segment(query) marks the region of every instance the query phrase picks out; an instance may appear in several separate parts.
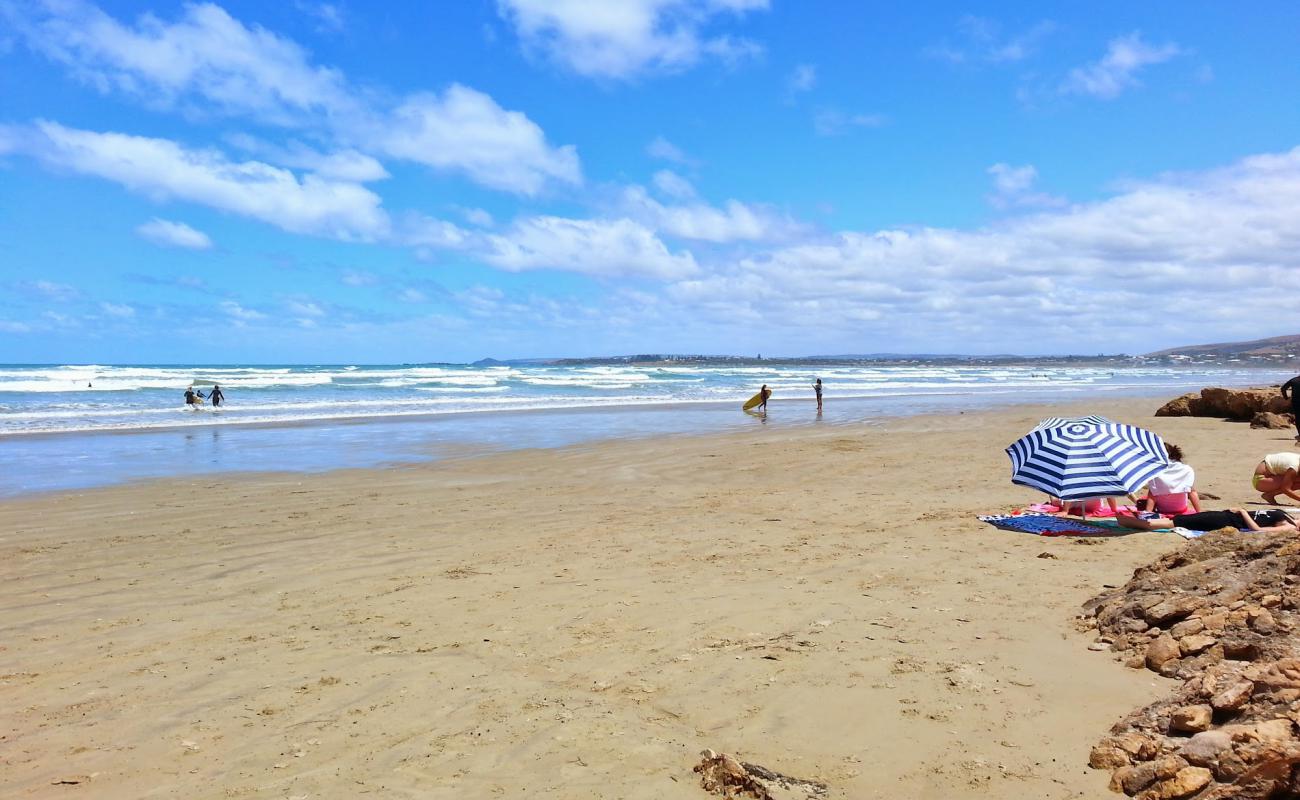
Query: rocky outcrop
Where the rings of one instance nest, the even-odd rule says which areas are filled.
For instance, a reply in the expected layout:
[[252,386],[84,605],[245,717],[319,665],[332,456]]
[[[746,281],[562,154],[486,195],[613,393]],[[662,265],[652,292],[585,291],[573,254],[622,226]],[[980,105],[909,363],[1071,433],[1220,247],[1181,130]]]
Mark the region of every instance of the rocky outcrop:
[[821,783],[793,778],[767,769],[759,765],[743,762],[728,754],[705,750],[701,753],[701,761],[694,767],[694,771],[701,775],[701,788],[725,798],[744,798],[748,800],[816,800],[828,797],[828,787]]
[[1210,387],[1172,399],[1156,411],[1156,416],[1183,416],[1216,417],[1240,421],[1252,421],[1259,413],[1269,413],[1290,419],[1290,403],[1282,397],[1277,389],[1272,387],[1263,387],[1243,389],[1233,389]]
[[1089,761],[1096,768],[1112,770],[1111,789],[1139,798],[1300,798],[1300,532],[1243,533],[1226,529],[1205,536],[1137,571],[1127,585],[1092,599],[1080,622],[1131,667],[1148,669],[1180,681],[1168,697],[1127,716],[1094,748]]
[[1294,425],[1294,416],[1289,413],[1278,413],[1263,411],[1265,412],[1258,412],[1250,419],[1250,428],[1279,429],[1291,429]]

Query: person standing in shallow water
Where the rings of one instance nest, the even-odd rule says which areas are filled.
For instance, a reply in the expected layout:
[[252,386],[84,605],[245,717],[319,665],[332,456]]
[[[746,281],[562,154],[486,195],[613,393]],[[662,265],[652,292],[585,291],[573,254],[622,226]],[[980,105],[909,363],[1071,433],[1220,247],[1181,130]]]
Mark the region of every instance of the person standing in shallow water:
[[214,407],[220,406],[224,399],[224,395],[219,386],[215,384],[209,393],[208,398]]
[[816,396],[817,412],[822,414],[823,406],[823,386],[821,378],[817,378],[813,386]]
[[1290,400],[1294,420],[1297,430],[1296,440],[1300,443],[1300,375],[1289,380],[1282,385],[1280,390],[1282,397]]

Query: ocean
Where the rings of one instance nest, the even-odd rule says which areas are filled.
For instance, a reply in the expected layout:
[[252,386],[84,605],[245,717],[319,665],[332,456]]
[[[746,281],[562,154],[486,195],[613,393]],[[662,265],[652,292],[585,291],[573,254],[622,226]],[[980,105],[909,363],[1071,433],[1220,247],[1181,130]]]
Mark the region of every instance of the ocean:
[[[251,470],[308,471],[412,462],[521,447],[552,447],[610,438],[724,431],[759,424],[840,424],[935,411],[972,409],[1011,403],[1178,393],[1208,385],[1237,386],[1278,382],[1288,376],[1274,370],[1212,366],[1122,366],[1096,365],[955,366],[948,364],[744,364],[683,362],[666,364],[464,365],[0,365],[0,495],[96,486],[146,478]],[[186,408],[182,392],[192,383],[221,385],[227,401],[222,407]],[[767,419],[744,415],[737,406],[766,382],[775,392]],[[825,384],[826,413],[814,415],[812,383],[819,376]]]

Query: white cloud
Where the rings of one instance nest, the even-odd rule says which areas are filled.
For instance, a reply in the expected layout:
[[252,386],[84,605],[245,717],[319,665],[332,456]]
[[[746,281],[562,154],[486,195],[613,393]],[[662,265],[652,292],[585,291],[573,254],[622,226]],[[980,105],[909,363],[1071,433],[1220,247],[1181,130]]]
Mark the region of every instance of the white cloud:
[[1065,199],[1033,190],[1038,178],[1038,171],[1032,164],[1014,167],[1005,163],[997,163],[988,168],[987,172],[994,178],[994,193],[989,197],[989,201],[998,208],[1024,207],[1053,207],[1065,205]]
[[33,330],[30,324],[17,321],[0,319],[0,332],[20,334],[24,333],[28,333]]
[[809,91],[815,87],[817,78],[816,65],[801,64],[796,66],[787,78],[786,83],[787,92],[791,95]]
[[437,169],[462,172],[481,185],[528,195],[536,194],[550,181],[571,184],[581,183],[581,171],[576,151],[572,146],[552,147],[547,143],[543,131],[523,113],[504,110],[489,95],[454,83],[443,95],[425,94],[412,96],[371,133],[370,141],[388,155],[420,163]]
[[658,136],[646,146],[646,153],[654,158],[684,165],[693,165],[698,162],[688,156],[678,147],[662,136]]
[[50,122],[40,122],[26,129],[23,150],[52,166],[113,181],[153,198],[190,201],[266,222],[291,232],[316,234],[349,240],[374,240],[388,233],[389,221],[377,195],[356,183],[328,180],[311,174],[299,178],[289,171],[257,161],[233,162],[216,150],[189,150],[169,140],[74,129]]
[[191,227],[184,223],[169,221],[154,217],[152,220],[137,227],[135,232],[148,241],[164,246],[200,250],[209,249],[214,245],[208,235]]
[[327,33],[339,33],[345,29],[345,15],[339,4],[324,2],[304,2],[300,0],[296,4],[298,9],[315,20],[318,32]]
[[363,183],[387,179],[390,175],[381,163],[373,157],[352,148],[344,148],[329,152],[323,152],[296,141],[290,141],[281,146],[243,133],[236,133],[225,137],[231,145],[281,166],[307,170],[322,177],[350,182]]
[[326,312],[317,301],[301,299],[287,301],[285,305],[289,313],[295,316],[309,318],[324,317]]
[[487,236],[481,258],[491,265],[510,271],[541,269],[557,269],[611,278],[632,276],[673,279],[692,274],[698,269],[695,259],[688,251],[674,253],[647,228],[630,219],[594,220],[572,219],[550,216],[537,216],[516,221],[505,233]]
[[958,40],[955,44],[948,41],[926,48],[925,55],[958,64],[980,62],[997,64],[1020,62],[1036,54],[1043,40],[1056,29],[1056,25],[1048,21],[1040,22],[1019,33],[1004,35],[999,24],[995,21],[968,15],[958,22]]
[[236,325],[241,327],[249,322],[260,321],[269,318],[266,314],[258,311],[246,308],[234,301],[228,300],[220,302],[219,307]]
[[[1271,306],[1300,271],[1300,148],[1285,153],[1253,157],[1226,168],[1198,174],[1174,175],[1138,184],[1105,201],[1017,217],[993,227],[969,231],[933,228],[842,233],[738,259],[671,286],[667,296],[689,317],[703,311],[730,323],[762,319],[776,326],[801,326],[805,320],[899,349],[944,347],[967,352],[984,347],[1026,350],[1026,320],[1032,320],[1032,348],[1078,353],[1092,342],[1135,342],[1137,352],[1149,341],[1154,320],[1166,331],[1183,324],[1191,334],[1249,335],[1258,325],[1258,308]],[[1007,177],[1011,188],[1032,187],[1032,181],[1023,173]]]
[[719,208],[698,201],[680,205],[665,205],[650,197],[642,187],[634,186],[624,190],[623,201],[628,213],[649,227],[678,238],[721,243],[740,241],[778,241],[791,238],[803,231],[803,226],[788,218],[763,207],[746,204],[736,200],[728,200]]
[[688,199],[694,197],[696,193],[694,188],[689,181],[676,173],[669,170],[659,170],[652,176],[652,181],[657,190],[666,196],[677,199]]
[[134,26],[123,24],[95,6],[78,0],[46,0],[20,13],[11,10],[5,15],[33,47],[70,67],[75,75],[103,91],[114,89],[136,95],[153,103],[176,104],[192,92],[230,113],[250,114],[273,121],[286,122],[295,115],[345,112],[355,108],[339,71],[311,65],[307,53],[295,43],[257,26],[247,27],[216,5],[203,3],[184,6],[178,20],[170,24],[149,13],[141,15]]
[[[286,166],[308,169],[324,178],[358,183],[388,177],[375,156],[403,159],[463,175],[487,187],[533,196],[547,183],[575,184],[581,181],[580,163],[573,146],[551,147],[540,127],[521,112],[504,109],[486,94],[454,83],[442,93],[418,93],[389,103],[382,92],[358,89],[338,70],[313,64],[308,52],[294,42],[255,25],[249,27],[211,3],[188,5],[172,23],[145,13],[133,25],[123,23],[83,0],[48,0],[31,8],[0,3],[0,20],[7,20],[32,47],[67,66],[73,74],[104,91],[122,91],[151,105],[178,108],[188,113],[243,115],[268,124],[306,129],[320,139],[332,139],[337,151],[323,154],[296,142],[282,148],[261,145],[262,156]],[[245,148],[259,145],[251,136],[235,136]],[[0,137],[0,153],[8,148]]]
[[1139,85],[1135,74],[1144,67],[1168,61],[1183,52],[1178,46],[1172,43],[1154,46],[1144,42],[1137,31],[1126,36],[1115,38],[1110,42],[1106,53],[1100,61],[1072,70],[1062,86],[1062,92],[1089,95],[1103,99],[1112,99],[1119,96],[1126,89]]
[[819,136],[832,136],[843,135],[855,128],[877,128],[888,124],[888,118],[880,114],[852,114],[834,109],[822,109],[815,114],[813,119],[814,129]]
[[767,9],[768,0],[625,0],[593,3],[588,0],[498,0],[501,16],[514,26],[526,49],[540,54],[562,67],[585,77],[628,79],[652,72],[677,72],[690,68],[707,56],[729,61],[752,56],[760,49],[754,42],[730,36],[707,36],[702,29],[717,16],[739,17],[750,11]]
[[461,210],[467,222],[473,225],[481,227],[489,227],[494,226],[495,222],[491,214],[485,210],[480,208],[469,208]]
[[125,304],[116,304],[108,302],[100,302],[99,307],[104,313],[117,318],[124,319],[128,319],[134,317],[136,313],[135,307]]

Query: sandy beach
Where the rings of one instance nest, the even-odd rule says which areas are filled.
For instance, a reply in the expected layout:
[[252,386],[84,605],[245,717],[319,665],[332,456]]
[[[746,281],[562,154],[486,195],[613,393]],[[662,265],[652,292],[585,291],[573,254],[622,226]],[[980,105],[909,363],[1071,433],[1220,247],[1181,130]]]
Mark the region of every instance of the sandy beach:
[[0,793],[6,797],[189,798],[496,797],[705,798],[691,769],[707,747],[792,775],[826,782],[835,798],[1061,798],[1106,796],[1107,773],[1087,769],[1088,750],[1118,717],[1162,694],[1169,682],[1092,650],[1072,621],[1081,602],[1183,541],[1167,533],[1082,541],[1001,532],[974,519],[1038,499],[1010,482],[1004,447],[1044,416],[1092,412],[1143,425],[1183,446],[1212,508],[1251,502],[1248,475],[1262,453],[1290,448],[1290,434],[1208,419],[1151,417],[1158,400],[1126,400],[899,419],[878,425],[808,427],[531,450],[403,468],[306,475],[231,475],[20,498],[0,503],[0,699]]

